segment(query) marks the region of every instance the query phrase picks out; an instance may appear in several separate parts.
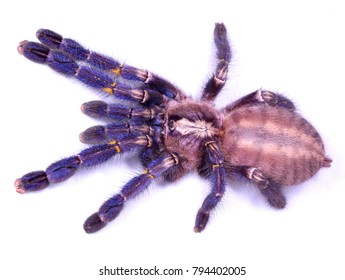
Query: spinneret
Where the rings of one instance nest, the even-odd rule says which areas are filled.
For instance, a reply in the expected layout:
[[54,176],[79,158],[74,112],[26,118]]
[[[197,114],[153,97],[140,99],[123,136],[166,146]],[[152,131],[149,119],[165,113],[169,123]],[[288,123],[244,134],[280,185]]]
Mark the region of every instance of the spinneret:
[[195,219],[194,232],[201,232],[206,226],[210,216],[223,197],[227,179],[239,175],[256,185],[271,206],[280,209],[286,207],[286,199],[283,193],[283,187],[300,183],[310,178],[322,167],[329,167],[332,160],[325,155],[324,146],[320,136],[313,126],[295,111],[295,106],[292,101],[280,94],[260,89],[245,96],[219,110],[214,107],[213,102],[223,88],[227,80],[232,54],[224,24],[217,23],[214,32],[214,41],[216,48],[217,64],[210,78],[204,87],[200,101],[194,101],[180,89],[167,80],[149,71],[122,64],[115,59],[89,50],[74,40],[67,38],[47,29],[40,29],[36,35],[40,43],[23,41],[19,44],[18,52],[34,62],[46,64],[56,71],[64,75],[74,77],[83,84],[106,94],[108,98],[120,99],[127,102],[106,102],[98,100],[84,103],[81,108],[82,112],[90,117],[104,119],[109,124],[90,127],[80,134],[81,142],[92,145],[77,154],[57,161],[48,166],[46,170],[30,172],[15,181],[16,190],[20,193],[40,190],[54,183],[59,183],[71,177],[81,168],[87,168],[98,165],[109,160],[118,154],[135,151],[142,166],[142,172],[130,180],[115,194],[101,205],[100,209],[85,220],[84,229],[87,233],[92,233],[100,230],[119,215],[128,199],[132,199],[147,189],[155,179],[160,178],[170,182],[177,180],[189,172],[196,170],[210,181],[210,192],[202,202]]

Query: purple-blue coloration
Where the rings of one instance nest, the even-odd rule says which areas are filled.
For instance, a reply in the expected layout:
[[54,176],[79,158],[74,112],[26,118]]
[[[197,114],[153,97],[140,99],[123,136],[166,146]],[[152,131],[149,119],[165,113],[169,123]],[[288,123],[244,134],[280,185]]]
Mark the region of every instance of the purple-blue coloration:
[[[219,23],[215,25],[214,36],[217,62],[211,76],[205,85],[199,101],[195,101],[172,83],[149,71],[120,63],[115,59],[90,51],[74,40],[63,37],[57,33],[46,29],[40,29],[36,34],[41,43],[22,41],[17,50],[30,60],[48,65],[55,70],[65,75],[73,76],[85,85],[107,94],[108,98],[121,99],[121,102],[92,101],[84,103],[81,109],[86,115],[96,118],[100,118],[109,123],[88,128],[80,134],[80,141],[93,145],[72,156],[55,162],[44,171],[30,172],[15,181],[16,191],[21,193],[43,189],[52,183],[62,182],[72,176],[79,169],[98,165],[121,153],[136,152],[143,169],[141,173],[128,182],[84,222],[84,230],[88,233],[96,232],[118,216],[127,201],[144,191],[157,177],[172,183],[195,169],[211,183],[210,192],[204,200],[196,216],[194,230],[199,233],[204,229],[213,210],[221,200],[225,190],[225,179],[234,175],[240,175],[245,177],[256,185],[271,206],[280,209],[285,207],[286,199],[280,187],[304,181],[312,176],[322,167],[330,166],[331,160],[326,156],[321,138],[315,129],[296,112],[294,104],[288,99],[279,94],[260,89],[219,110],[214,107],[214,101],[224,86],[227,80],[228,69],[232,54],[224,24]],[[288,129],[284,135],[280,134],[272,137],[272,127],[277,131]],[[289,143],[285,150],[281,148],[281,143]],[[300,155],[290,156],[297,154],[298,148],[304,152]],[[262,142],[260,151],[256,142]],[[272,118],[277,123],[271,124]],[[277,164],[272,165],[271,159]]]
[[108,141],[111,141],[111,139],[116,139],[120,140],[126,138],[130,135],[134,136],[141,135],[149,134],[155,132],[154,128],[147,126],[147,125],[131,123],[132,124],[126,123],[113,123],[108,125],[104,126],[97,125],[89,128],[82,132],[80,136],[80,140],[84,143],[92,144],[96,144]]
[[22,178],[16,180],[16,184],[21,184],[21,188],[17,190],[19,193],[23,193],[27,191],[35,191],[40,190],[48,186],[49,184],[46,174],[44,171],[36,171],[25,174]]
[[50,49],[43,45],[35,42],[22,41],[19,46],[18,49],[19,53],[23,54],[25,57],[32,61],[40,63],[45,63],[48,55],[50,51]]
[[148,110],[146,108],[134,107],[136,108],[126,106],[126,105],[113,104],[109,104],[108,107],[108,112],[107,117],[108,117],[115,120],[125,120],[130,119],[133,121],[138,121],[138,120],[142,122],[149,120],[150,120],[150,115],[146,113],[147,114],[143,114]]
[[89,51],[87,50],[74,40],[65,38],[53,31],[45,29],[41,29],[37,31],[36,35],[40,42],[52,49],[59,49],[70,56],[72,58],[78,60],[84,60],[88,57],[89,53]]
[[128,182],[125,184],[121,190],[121,194],[126,198],[131,197],[131,198],[134,197],[145,189],[149,186],[153,178],[154,177],[150,177],[148,173],[146,173],[141,175],[140,175],[133,178]]
[[105,142],[109,139],[106,134],[106,130],[104,126],[98,125],[96,126],[90,127],[80,134],[80,138],[81,142],[89,144],[98,144],[104,142]]
[[208,221],[210,212],[220,201],[225,191],[226,176],[225,171],[223,165],[224,159],[218,147],[214,141],[211,141],[206,144],[206,159],[211,166],[211,170],[208,176],[211,183],[211,191],[205,199],[202,204],[202,205],[197,214],[194,231],[198,232],[202,231],[205,227]]
[[128,65],[124,65],[121,69],[121,73],[122,77],[126,79],[131,80],[137,81],[144,82],[147,80],[148,76],[148,72],[145,70],[141,70],[134,67]]
[[111,87],[114,82],[114,80],[108,75],[101,71],[97,69],[85,66],[81,66],[79,69],[77,76],[78,80],[79,80],[85,84],[92,87],[97,89],[101,89]]
[[149,166],[142,174],[135,177],[122,187],[121,191],[103,203],[98,212],[94,213],[86,220],[84,224],[84,228],[87,233],[92,233],[97,231],[104,227],[106,224],[116,218],[123,208],[126,200],[133,198],[147,188],[155,177],[161,175],[165,171],[177,164],[175,156],[169,154],[162,157],[152,162]]
[[73,58],[77,60],[83,61],[87,60],[89,64],[103,70],[109,70],[116,69],[120,68],[121,64],[116,60],[110,57],[105,56],[97,53],[96,52],[92,52],[85,48],[73,39],[64,38],[60,35],[50,30],[46,29],[40,29],[36,34],[39,41],[50,48],[55,49],[59,49],[66,53]]
[[71,156],[73,157],[66,158],[58,161],[52,164],[47,168],[45,172],[46,172],[49,183],[56,183],[64,181],[71,177],[76,171],[79,167],[80,163],[80,159],[76,156]]
[[87,115],[94,118],[101,118],[108,117],[108,104],[102,101],[96,100],[94,101],[92,101],[84,103],[81,107],[82,112]]
[[[75,75],[79,80],[87,85],[98,89],[102,89],[110,94],[114,94],[118,98],[138,102],[144,104],[160,104],[164,101],[162,94],[170,98],[176,98],[183,94],[179,89],[169,82],[158,76],[145,70],[138,69],[128,65],[121,65],[117,60],[95,53],[89,51],[73,40],[69,39],[64,39],[58,34],[49,30],[42,29],[37,33],[41,42],[52,48],[50,49],[42,44],[31,42],[22,42],[18,49],[24,56],[33,61],[42,63],[47,62],[48,65],[59,72],[68,75]],[[120,75],[126,80],[140,82],[146,85],[143,91],[143,86],[134,86],[115,81],[114,75]],[[78,61],[86,62],[93,67],[89,67],[79,64]],[[104,70],[109,72],[103,72]]]
[[147,169],[142,174],[135,177],[128,182],[122,188],[119,194],[115,195],[104,203],[98,211],[100,219],[104,222],[108,222],[114,219],[119,213],[122,210],[125,199],[133,198],[147,188],[150,184],[154,178],[159,176],[170,167],[175,164],[174,160],[171,155],[167,155],[167,156],[154,161],[150,163]]
[[102,144],[100,145],[96,145],[84,150],[79,153],[79,157],[81,161],[82,166],[87,167],[88,167],[100,164],[108,160],[117,154],[117,150],[115,148],[113,144]]
[[[53,49],[59,49],[69,55],[74,59],[82,61],[86,61],[91,65],[103,70],[110,70],[115,72],[113,73],[121,73],[122,77],[129,80],[138,81],[145,83],[170,98],[175,98],[179,93],[175,86],[174,86],[167,81],[155,75],[150,76],[146,70],[141,70],[131,66],[126,65],[122,66],[117,60],[88,50],[73,39],[64,38],[60,35],[52,31],[45,29],[40,29],[37,33],[38,39],[44,44]],[[86,82],[86,84],[92,85]]]
[[88,63],[92,64],[91,65],[103,70],[115,70],[120,69],[121,65],[118,61],[112,58],[99,54],[95,52],[91,52],[88,58]]
[[158,76],[148,72],[148,71],[135,68],[131,66],[126,65],[121,68],[121,74],[125,79],[143,82],[144,83],[146,84],[151,88],[161,93],[169,98],[176,98],[180,93],[176,88],[175,86]]
[[[158,146],[158,145],[156,141],[155,140],[152,144],[152,146],[146,149],[143,149],[139,154],[139,159],[143,166],[146,167],[147,167],[149,163],[155,159],[160,157],[160,153],[157,152]],[[157,133],[159,132],[154,132]]]
[[107,224],[108,223],[104,222],[101,220],[98,211],[87,218],[83,225],[83,227],[86,233],[94,233],[100,230],[106,226]]
[[146,104],[150,105],[153,104],[158,105],[162,103],[163,101],[163,95],[155,90],[149,89],[134,88],[134,89],[130,86],[123,84],[125,83],[118,82],[114,88],[114,92],[113,92],[116,97],[120,99],[138,102],[142,104]]
[[169,82],[167,82],[162,78],[156,75],[156,76],[153,77],[147,80],[145,83],[156,90],[160,92],[164,95],[171,99],[176,99],[180,93],[177,91],[175,86]]
[[109,222],[116,218],[120,212],[123,208],[124,204],[125,201],[123,196],[119,194],[117,194],[112,197],[103,203],[98,212],[100,214],[98,214],[100,218],[103,222]]
[[[119,122],[101,126],[91,127],[80,134],[80,140],[85,143],[96,144],[71,157],[63,159],[52,164],[45,170],[27,174],[16,181],[17,191],[21,192],[45,187],[49,184],[64,181],[75,173],[79,167],[88,167],[100,164],[108,160],[117,154],[139,149],[139,157],[144,169],[143,173],[135,177],[122,187],[120,192],[105,202],[98,211],[89,217],[84,224],[85,231],[89,233],[98,231],[119,214],[126,200],[134,197],[147,188],[154,179],[163,175],[165,179],[171,181],[175,180],[185,172],[184,168],[180,166],[180,156],[163,149],[160,145],[163,126],[165,125],[164,106],[167,98],[180,101],[186,98],[183,92],[168,81],[148,71],[121,64],[115,59],[90,51],[72,39],[64,38],[55,32],[45,29],[40,29],[37,33],[37,37],[43,44],[28,42],[22,42],[18,49],[26,58],[37,62],[46,63],[55,70],[66,75],[73,75],[81,82],[95,89],[102,90],[119,99],[133,102],[141,105],[106,103],[102,101],[95,101],[87,102],[82,105],[82,110],[86,115],[97,118],[103,118]],[[205,145],[205,160],[211,170],[208,176],[212,183],[212,190],[200,209],[197,217],[196,228],[200,231],[205,226],[209,210],[217,204],[224,191],[224,171],[222,165],[223,160],[216,143]],[[216,46],[227,51],[223,38],[218,38]],[[212,123],[213,119],[209,120],[204,118],[207,114],[200,112],[204,116],[197,116],[198,120],[205,120]],[[196,119],[192,112],[184,112],[190,120]],[[225,56],[224,51],[218,50],[218,56]],[[217,36],[226,37],[222,29]],[[171,115],[171,120],[177,120]],[[119,81],[118,76],[123,77]]]
[[47,57],[47,59],[46,63],[53,69],[63,74],[70,75],[75,75],[79,69],[79,65],[70,57],[64,53],[60,51],[56,50],[51,50]]
[[63,37],[55,32],[45,29],[39,29],[36,33],[36,37],[37,37],[39,41],[48,47],[52,49],[54,49],[58,48],[61,43],[61,42],[63,39]]
[[222,154],[215,144],[214,142],[208,142],[205,149],[207,154],[207,158],[209,162],[213,165],[219,165],[223,163],[224,162],[224,158]]
[[130,151],[134,149],[138,149],[150,147],[152,145],[152,141],[153,141],[151,137],[145,134],[146,135],[142,135],[136,136],[130,135],[127,137],[122,137],[124,138],[118,141],[122,152],[123,151]]
[[60,50],[66,53],[76,60],[80,60],[82,61],[86,60],[89,54],[89,51],[82,47],[80,44],[73,40],[64,38],[66,39],[63,39],[59,47]]
[[149,121],[159,116],[159,112],[154,111],[154,112],[149,109],[145,108],[128,106],[129,105],[113,104],[108,104],[102,101],[95,100],[97,101],[93,101],[87,102],[82,105],[82,109],[83,113],[89,116],[96,118],[107,118],[113,120],[119,120],[123,121],[130,120],[139,124],[144,122]]

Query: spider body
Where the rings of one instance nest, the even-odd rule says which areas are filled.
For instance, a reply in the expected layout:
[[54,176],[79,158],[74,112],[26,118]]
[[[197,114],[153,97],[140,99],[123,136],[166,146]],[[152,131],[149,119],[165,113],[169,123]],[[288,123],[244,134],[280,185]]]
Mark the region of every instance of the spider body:
[[165,120],[164,146],[170,151],[177,154],[184,154],[183,160],[181,162],[181,166],[185,173],[196,169],[198,166],[202,157],[202,152],[207,142],[214,138],[220,139],[220,132],[222,129],[222,121],[220,113],[213,107],[209,105],[205,106],[202,102],[187,101],[168,108]]
[[286,186],[300,183],[311,177],[324,165],[325,153],[322,141],[316,130],[304,119],[299,114],[283,108],[258,105],[236,109],[230,112],[226,117],[224,121],[225,134],[222,148],[227,166],[254,166],[265,174],[270,174],[270,178],[278,184]]
[[147,188],[154,179],[161,177],[168,181],[175,181],[187,173],[195,170],[210,180],[211,190],[197,213],[194,230],[198,233],[205,228],[211,211],[220,201],[225,191],[226,179],[231,180],[233,174],[240,174],[258,187],[270,205],[276,208],[285,208],[286,200],[280,188],[302,182],[313,176],[320,168],[330,166],[331,160],[325,156],[324,146],[320,136],[313,126],[296,112],[294,104],[282,95],[261,89],[245,96],[220,110],[214,107],[213,102],[226,82],[231,53],[225,26],[221,24],[215,24],[214,39],[217,50],[217,66],[212,76],[206,84],[200,101],[195,101],[168,81],[148,71],[121,64],[116,60],[88,50],[72,39],[67,39],[50,30],[42,29],[37,32],[37,36],[41,43],[22,41],[18,48],[19,52],[32,61],[46,64],[65,75],[73,76],[86,85],[128,102],[126,103],[107,103],[98,100],[84,103],[81,108],[83,113],[95,118],[103,118],[109,120],[110,124],[91,127],[80,134],[80,140],[91,146],[75,155],[52,163],[46,170],[30,172],[15,181],[16,190],[21,193],[43,189],[50,184],[64,181],[73,175],[79,168],[97,165],[106,161],[118,154],[136,150],[144,171],[132,179],[116,194],[105,202],[96,213],[92,214],[84,223],[84,228],[87,233],[96,232],[118,216],[128,199],[132,198]]

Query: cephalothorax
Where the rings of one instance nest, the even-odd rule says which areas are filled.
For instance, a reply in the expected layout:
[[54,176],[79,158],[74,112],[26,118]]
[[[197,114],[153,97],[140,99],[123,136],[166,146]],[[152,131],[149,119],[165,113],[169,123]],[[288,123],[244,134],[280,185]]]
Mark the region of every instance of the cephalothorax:
[[215,109],[213,102],[225,84],[231,57],[231,51],[225,26],[221,24],[215,24],[214,40],[217,51],[217,66],[212,76],[205,85],[200,101],[195,101],[168,81],[150,72],[119,63],[117,60],[88,50],[73,40],[64,38],[53,31],[42,29],[37,32],[37,36],[41,43],[22,41],[18,48],[19,52],[32,61],[48,64],[53,69],[66,75],[73,76],[85,84],[120,99],[128,103],[106,103],[102,101],[93,101],[82,104],[82,112],[92,117],[110,120],[109,125],[92,127],[81,133],[80,140],[92,146],[75,155],[58,161],[52,164],[44,171],[31,172],[16,180],[15,185],[17,191],[21,193],[43,189],[52,183],[58,183],[71,177],[79,168],[93,166],[106,161],[117,154],[136,150],[144,171],[132,179],[116,194],[105,202],[100,209],[85,221],[84,228],[87,233],[96,232],[118,216],[127,199],[132,198],[147,188],[155,178],[161,177],[168,181],[174,181],[191,171],[196,170],[211,181],[211,190],[197,213],[194,230],[198,233],[205,228],[211,211],[219,202],[225,191],[226,179],[237,173],[254,182],[272,207],[285,208],[286,200],[281,190],[282,186],[288,186],[302,182],[313,176],[320,168],[330,166],[331,160],[325,154],[323,142],[314,127],[296,112],[294,104],[288,99],[279,94],[260,89],[219,110]]

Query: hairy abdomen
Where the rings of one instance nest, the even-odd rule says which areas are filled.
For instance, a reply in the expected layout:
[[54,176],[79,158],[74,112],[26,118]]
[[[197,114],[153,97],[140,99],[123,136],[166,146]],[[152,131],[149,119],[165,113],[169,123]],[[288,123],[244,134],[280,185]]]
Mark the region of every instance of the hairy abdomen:
[[327,159],[325,155],[323,143],[318,133],[312,125],[304,119],[298,113],[285,109],[263,105],[244,107],[236,109],[225,115],[223,124],[224,132],[222,147],[225,157],[225,162],[226,166],[240,166],[255,167],[262,171],[265,175],[281,185],[290,185],[302,182],[314,175],[325,163]]

